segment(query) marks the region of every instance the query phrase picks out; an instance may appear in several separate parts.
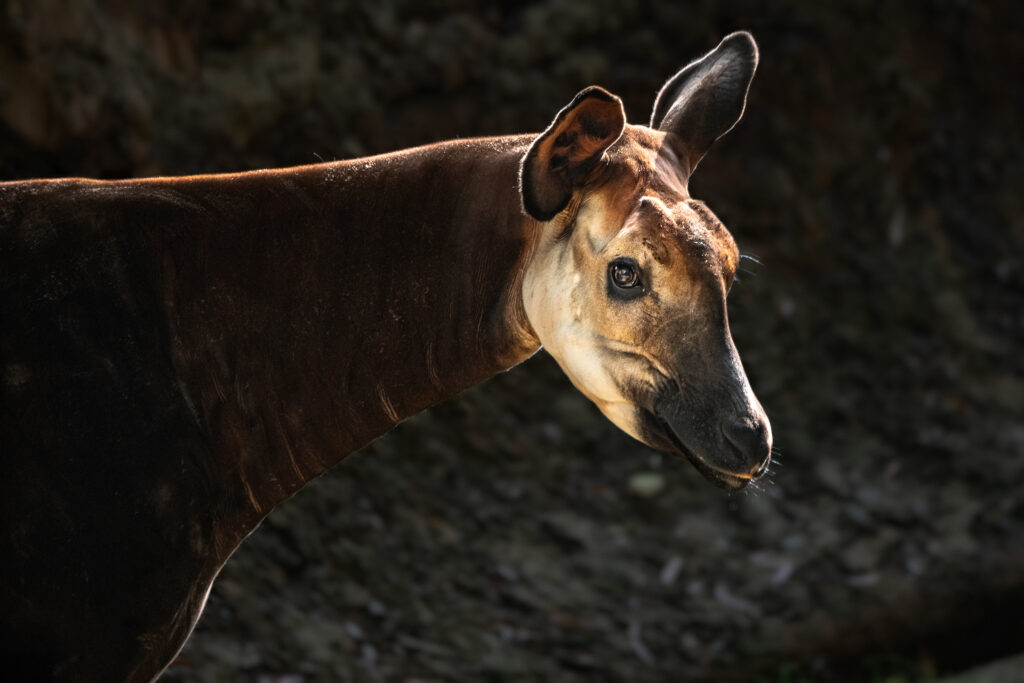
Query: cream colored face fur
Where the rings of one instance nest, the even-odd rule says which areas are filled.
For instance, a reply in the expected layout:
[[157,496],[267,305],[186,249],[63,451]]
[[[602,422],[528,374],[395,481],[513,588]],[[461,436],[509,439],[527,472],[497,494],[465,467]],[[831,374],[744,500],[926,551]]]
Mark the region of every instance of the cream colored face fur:
[[[688,196],[670,151],[657,145],[660,140],[645,129],[644,145],[631,145],[629,159],[619,159],[610,183],[595,182],[558,216],[543,225],[544,234],[526,270],[523,287],[525,309],[538,338],[574,383],[613,423],[637,439],[646,442],[641,413],[654,411],[652,405],[638,405],[638,396],[652,396],[680,379],[680,364],[687,362],[686,344],[707,342],[723,348],[726,374],[746,380],[731,341],[725,316],[725,296],[738,259],[733,239],[703,205]],[[645,293],[629,301],[617,297],[608,284],[608,269],[613,260],[626,258],[638,264]],[[621,170],[645,170],[631,178]]]
[[[635,344],[619,339],[619,330],[602,328],[600,315],[595,315],[595,308],[603,304],[603,269],[594,264],[609,247],[613,232],[605,227],[609,222],[606,207],[598,194],[583,202],[575,218],[575,225],[569,239],[560,239],[555,236],[567,227],[564,223],[572,219],[570,215],[560,216],[546,225],[543,239],[526,272],[524,280],[524,302],[528,317],[543,345],[559,363],[574,385],[600,408],[612,422],[637,439],[640,435],[634,424],[635,409],[615,379],[623,372],[623,367],[610,367],[599,350],[610,344],[633,348]],[[650,374],[653,368],[635,368],[641,376]]]

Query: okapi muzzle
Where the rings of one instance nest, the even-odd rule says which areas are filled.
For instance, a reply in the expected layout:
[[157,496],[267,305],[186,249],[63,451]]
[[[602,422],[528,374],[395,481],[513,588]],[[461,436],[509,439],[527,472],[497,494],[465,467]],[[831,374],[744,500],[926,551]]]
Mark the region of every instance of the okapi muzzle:
[[[716,325],[703,339],[679,341],[677,352],[686,368],[680,376],[661,384],[650,399],[651,410],[643,413],[640,438],[650,445],[685,456],[705,477],[725,488],[738,489],[765,473],[770,465],[772,442],[770,423],[752,391],[727,329]],[[637,399],[647,403],[641,395]]]

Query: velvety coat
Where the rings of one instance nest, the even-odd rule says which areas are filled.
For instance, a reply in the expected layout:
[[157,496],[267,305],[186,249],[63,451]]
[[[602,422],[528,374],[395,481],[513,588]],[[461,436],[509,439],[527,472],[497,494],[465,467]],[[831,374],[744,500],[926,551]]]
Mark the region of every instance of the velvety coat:
[[450,142],[364,159],[272,171],[120,181],[69,179],[0,183],[0,626],[0,667],[12,680],[149,681],[167,666],[191,632],[222,563],[270,510],[319,474],[402,419],[518,363],[545,344],[578,387],[622,428],[650,445],[686,456],[715,483],[737,489],[764,472],[770,459],[771,429],[748,384],[728,330],[724,299],[737,265],[736,244],[708,208],[688,195],[687,178],[709,145],[739,119],[758,55],[751,36],[739,32],[669,81],[658,98],[651,127],[627,125],[620,100],[599,88],[584,89],[541,134]]
[[[80,643],[72,668],[146,679],[156,673],[146,647],[183,641],[198,616],[210,582],[228,555],[272,507],[338,460],[413,413],[505,369],[537,349],[515,288],[524,264],[527,223],[515,193],[519,160],[532,138],[451,143],[372,159],[277,171],[205,177],[115,182],[72,180],[0,184],[2,214],[0,357],[4,359],[2,518],[11,532],[0,537],[5,631],[0,640],[14,654],[52,662],[54,653]],[[111,634],[124,634],[119,648],[108,645]],[[506,187],[500,201],[488,188]]]

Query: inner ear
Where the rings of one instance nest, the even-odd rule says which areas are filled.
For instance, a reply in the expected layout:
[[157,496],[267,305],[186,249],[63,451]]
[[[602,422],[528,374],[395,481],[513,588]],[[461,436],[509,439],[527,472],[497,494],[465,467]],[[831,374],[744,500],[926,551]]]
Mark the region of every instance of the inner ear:
[[533,219],[549,221],[567,206],[575,191],[582,186],[590,172],[605,152],[622,134],[625,124],[624,110],[620,99],[599,87],[593,86],[582,91],[564,108],[559,112],[551,124],[532,144],[523,159],[520,171],[520,189],[524,209]]
[[686,172],[691,173],[715,140],[729,131],[742,116],[749,87],[758,63],[758,48],[752,36],[743,30],[725,37],[717,47],[706,55],[688,65],[665,84],[657,96],[650,127],[676,134],[673,141],[687,167]]

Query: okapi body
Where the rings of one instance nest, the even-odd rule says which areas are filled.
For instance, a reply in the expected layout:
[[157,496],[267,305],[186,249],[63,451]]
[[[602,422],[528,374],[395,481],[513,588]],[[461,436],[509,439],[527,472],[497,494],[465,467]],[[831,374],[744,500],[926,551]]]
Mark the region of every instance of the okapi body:
[[545,345],[580,389],[624,430],[652,446],[685,456],[715,483],[735,490],[764,472],[770,459],[771,428],[746,379],[729,332],[724,301],[739,258],[732,237],[707,208],[689,196],[686,180],[707,148],[739,120],[758,56],[752,37],[738,32],[669,81],[658,97],[650,127],[627,125],[619,99],[596,87],[582,91],[542,134],[448,142],[376,157],[271,171],[119,181],[68,179],[0,183],[0,653],[11,680],[146,681],[156,678],[186,642],[222,563],[269,512],[316,476],[408,416],[514,365]]

